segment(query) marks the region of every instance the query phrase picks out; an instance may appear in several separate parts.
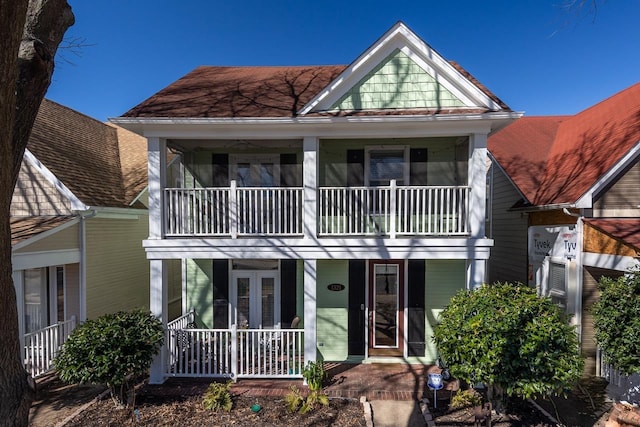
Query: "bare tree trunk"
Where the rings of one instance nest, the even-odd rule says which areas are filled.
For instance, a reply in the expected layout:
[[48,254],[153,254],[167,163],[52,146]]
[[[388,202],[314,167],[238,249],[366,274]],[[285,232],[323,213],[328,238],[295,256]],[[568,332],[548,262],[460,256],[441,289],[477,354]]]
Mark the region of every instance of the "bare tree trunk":
[[65,32],[75,21],[67,0],[0,0],[0,307],[0,426],[27,426],[29,409],[35,393],[33,382],[23,367],[19,342],[16,297],[12,279],[10,216],[10,204],[22,159],[38,109],[49,85],[53,71],[55,54]]

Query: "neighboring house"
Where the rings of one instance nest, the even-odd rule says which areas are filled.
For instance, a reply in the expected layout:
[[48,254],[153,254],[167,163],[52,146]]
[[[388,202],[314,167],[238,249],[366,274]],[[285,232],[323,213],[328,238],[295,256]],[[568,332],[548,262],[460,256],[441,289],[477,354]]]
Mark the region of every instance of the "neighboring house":
[[11,204],[11,218],[13,279],[17,295],[20,337],[24,341],[26,366],[34,376],[47,370],[59,344],[70,332],[76,322],[119,310],[149,307],[149,265],[141,242],[148,236],[148,212],[146,208],[147,165],[146,140],[124,129],[102,123],[70,109],[45,99],[41,105],[26,150]]
[[[485,265],[493,242],[485,234],[486,204],[486,143],[488,135],[519,117],[457,64],[445,60],[402,23],[397,23],[348,66],[199,67],[112,121],[147,138],[149,150],[149,237],[143,243],[151,264],[151,310],[167,322],[169,264],[181,261],[184,318],[169,325],[168,351],[157,358],[150,381],[161,382],[168,376],[300,376],[300,360],[350,361],[434,362],[437,354],[430,337],[438,314],[457,291],[479,287],[485,280]],[[169,152],[178,159],[170,168],[164,168]],[[199,330],[185,328],[194,320]]]
[[640,82],[573,116],[524,117],[489,138],[488,146],[493,163],[491,175],[492,189],[492,234],[495,244],[489,264],[489,281],[519,281],[538,288],[540,294],[549,296],[563,306],[578,327],[582,350],[587,358],[586,374],[604,374],[596,362],[597,354],[592,318],[589,309],[598,296],[597,283],[601,276],[618,277],[637,265],[640,250]]

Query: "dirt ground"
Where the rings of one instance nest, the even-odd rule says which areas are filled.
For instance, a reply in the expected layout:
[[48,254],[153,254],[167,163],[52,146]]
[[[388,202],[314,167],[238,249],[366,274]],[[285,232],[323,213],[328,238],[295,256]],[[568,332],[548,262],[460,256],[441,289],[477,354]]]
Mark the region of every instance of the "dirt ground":
[[[322,407],[311,414],[301,415],[288,413],[282,396],[250,397],[234,394],[234,408],[230,413],[208,411],[203,408],[201,402],[207,383],[199,382],[182,386],[151,386],[144,384],[138,389],[136,411],[117,409],[107,394],[100,400],[94,401],[105,389],[101,386],[90,386],[66,385],[53,376],[44,381],[38,384],[37,398],[31,408],[30,425],[38,427],[66,426],[170,426],[230,425],[319,426],[365,426],[365,421],[362,406],[358,401],[346,399],[332,399],[329,407]],[[607,418],[607,412],[611,405],[604,394],[606,383],[601,378],[584,381],[565,398],[554,398],[552,403],[546,400],[535,401],[547,412],[567,426],[602,426]],[[506,410],[492,417],[492,427],[534,426],[539,427],[556,426],[543,413],[528,403],[522,402],[507,406]],[[438,402],[438,409],[430,408],[437,426],[473,426],[475,419],[472,409],[447,410],[448,399]],[[258,413],[251,411],[251,406],[257,403],[262,407]]]

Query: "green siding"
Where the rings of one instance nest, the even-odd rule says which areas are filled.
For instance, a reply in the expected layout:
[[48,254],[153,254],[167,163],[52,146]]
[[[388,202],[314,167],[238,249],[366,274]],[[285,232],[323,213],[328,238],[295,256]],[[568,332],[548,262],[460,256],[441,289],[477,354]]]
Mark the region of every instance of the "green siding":
[[436,109],[462,107],[463,103],[432,76],[400,50],[397,49],[355,85],[332,106],[329,110],[347,110],[394,109],[410,109],[423,108]]
[[198,319],[202,322],[202,325],[197,325],[207,328],[213,328],[213,267],[212,260],[208,259],[186,259],[187,291],[187,311],[194,309],[198,315]]
[[[329,361],[342,361],[347,359],[348,355],[348,261],[344,260],[317,260],[317,338],[318,352],[323,359]],[[345,289],[341,291],[328,291],[327,284],[340,283],[345,285]]]
[[355,150],[373,146],[408,146],[412,148],[426,148],[428,152],[427,165],[427,181],[429,185],[466,185],[466,158],[460,162],[456,171],[456,148],[460,142],[458,138],[450,137],[435,137],[433,138],[404,138],[400,139],[394,138],[368,139],[324,139],[320,141],[319,160],[319,174],[318,179],[321,186],[345,186],[347,179],[347,150]]
[[450,298],[460,290],[466,288],[466,260],[427,260],[426,265],[426,275],[425,309],[426,322],[425,329],[426,351],[426,359],[432,361],[436,361],[436,348],[432,341],[433,331],[433,327],[437,322],[438,315],[449,302]]

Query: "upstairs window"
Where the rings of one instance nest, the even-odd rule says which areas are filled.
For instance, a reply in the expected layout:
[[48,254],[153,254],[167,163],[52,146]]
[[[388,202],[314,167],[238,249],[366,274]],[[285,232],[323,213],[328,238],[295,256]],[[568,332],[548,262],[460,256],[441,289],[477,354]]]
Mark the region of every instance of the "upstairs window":
[[407,149],[403,147],[388,148],[372,149],[367,150],[366,166],[366,185],[371,186],[389,186],[391,181],[395,179],[398,185],[408,185],[408,172]]

